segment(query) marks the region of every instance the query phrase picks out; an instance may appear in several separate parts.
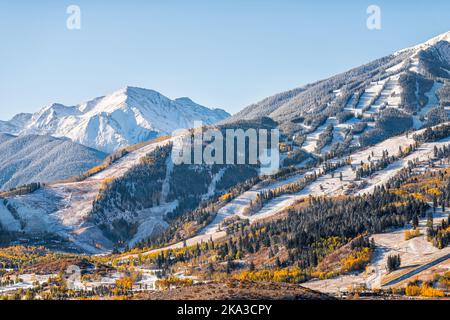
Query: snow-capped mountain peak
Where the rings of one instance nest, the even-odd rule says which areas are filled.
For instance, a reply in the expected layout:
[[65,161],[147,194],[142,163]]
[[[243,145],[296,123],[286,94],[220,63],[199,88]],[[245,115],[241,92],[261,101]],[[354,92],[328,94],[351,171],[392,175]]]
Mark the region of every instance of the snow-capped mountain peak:
[[193,127],[194,121],[201,121],[206,124],[214,124],[230,115],[221,109],[210,109],[195,103],[190,98],[183,98],[172,100],[156,91],[142,88],[127,86],[107,95],[87,101],[75,106],[67,106],[57,103],[45,107],[32,115],[18,115],[8,122],[2,122],[0,132],[24,135],[29,134],[42,134],[69,138],[74,141],[105,152],[111,152],[121,147],[139,142],[163,135],[167,135],[177,129]]
[[416,49],[425,49],[427,48],[435,45],[442,41],[449,42],[450,42],[450,31],[443,33],[435,37],[434,37],[427,41],[414,47]]
[[[316,133],[311,139],[314,145],[322,130],[330,124],[337,126],[333,117],[346,115],[350,126],[363,121],[363,137],[370,134],[376,135],[374,127],[386,109],[411,115],[413,127],[417,128],[445,118],[450,111],[448,107],[448,82],[450,78],[450,31],[441,34],[413,47],[408,48],[335,76],[318,82],[278,94],[251,105],[226,120],[222,123],[230,123],[269,117],[279,123],[281,127],[292,133],[305,135]],[[342,143],[346,136],[342,136],[336,142]]]
[[420,51],[422,51],[434,46],[441,42],[446,42],[450,43],[450,31],[447,31],[432,38],[422,43],[406,48],[399,50],[398,51],[394,53],[394,55],[398,55],[407,52],[412,52],[412,54],[416,54]]
[[31,119],[32,115],[33,114],[25,113],[20,113],[16,115],[9,121],[12,125],[17,126],[22,126]]

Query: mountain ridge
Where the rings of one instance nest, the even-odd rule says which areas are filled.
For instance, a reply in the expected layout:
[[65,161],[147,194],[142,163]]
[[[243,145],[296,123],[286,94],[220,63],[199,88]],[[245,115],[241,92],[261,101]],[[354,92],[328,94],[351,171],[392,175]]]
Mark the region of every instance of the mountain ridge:
[[56,138],[48,136],[31,135],[23,136],[17,136],[6,134],[0,134],[0,189],[4,190],[35,182],[47,183],[72,177],[81,173],[100,163],[107,156],[104,153],[75,143],[67,139]]
[[213,124],[229,116],[227,112],[221,109],[210,109],[198,104],[187,98],[170,99],[155,90],[127,86],[107,95],[89,100],[74,106],[67,106],[59,103],[55,103],[44,107],[33,114],[18,114],[9,121],[0,121],[0,132],[18,135],[24,135],[35,134],[69,138],[73,141],[98,150],[110,153],[122,147],[151,139],[160,136],[167,135],[175,130],[193,127],[193,121],[201,121],[205,124]]
[[[409,50],[382,58],[334,77],[267,98],[257,111],[263,116],[269,116],[271,123],[278,124],[282,132],[279,145],[282,167],[279,173],[260,183],[239,186],[246,174],[242,167],[231,168],[226,172],[219,166],[175,165],[171,162],[171,145],[177,137],[155,140],[130,152],[83,181],[55,184],[22,196],[6,199],[3,218],[6,223],[12,219],[29,222],[24,227],[14,224],[13,232],[51,232],[68,239],[83,250],[94,253],[111,250],[117,242],[133,245],[154,236],[163,229],[172,227],[170,218],[191,218],[190,222],[200,220],[185,243],[189,246],[224,234],[221,223],[226,219],[239,217],[251,223],[262,217],[266,218],[279,212],[304,196],[336,194],[346,195],[372,191],[412,163],[424,163],[439,148],[447,148],[448,130],[442,130],[442,136],[416,149],[415,135],[425,131],[424,127],[435,127],[442,122],[447,122],[450,105],[450,75],[447,79],[441,68],[445,69],[448,46],[438,41],[435,46],[416,52]],[[111,124],[128,112],[134,115],[130,123],[122,122],[121,129],[133,128],[138,121],[143,125],[155,104],[166,113],[176,110],[181,112],[193,102],[189,99],[181,98],[174,104],[155,91],[146,91],[143,98],[141,89],[127,88],[81,107],[90,116],[85,119],[87,126],[102,126],[106,116],[111,116]],[[56,104],[36,115],[35,119],[51,125],[54,115],[81,112]],[[205,201],[214,196],[220,198],[210,209],[199,208],[197,200]],[[222,201],[221,195],[236,187],[235,199]],[[182,226],[172,235],[187,237]],[[249,168],[248,179],[258,175],[257,169]],[[184,247],[181,237],[174,247]],[[132,108],[138,101],[140,108]],[[15,209],[8,214],[8,206]],[[248,122],[247,127],[258,123]]]
[[[335,110],[330,115],[336,115],[336,109],[344,108],[349,101],[360,90],[362,95],[370,83],[385,79],[391,76],[400,75],[409,72],[415,73],[416,75],[428,77],[430,76],[450,79],[450,31],[441,34],[415,46],[399,50],[390,55],[386,56],[339,74],[293,89],[270,96],[246,107],[239,112],[221,122],[226,123],[238,122],[242,120],[251,120],[262,116],[270,117],[279,122],[289,122],[309,114],[320,114],[323,109],[335,105]],[[430,61],[439,66],[439,70],[429,70]]]

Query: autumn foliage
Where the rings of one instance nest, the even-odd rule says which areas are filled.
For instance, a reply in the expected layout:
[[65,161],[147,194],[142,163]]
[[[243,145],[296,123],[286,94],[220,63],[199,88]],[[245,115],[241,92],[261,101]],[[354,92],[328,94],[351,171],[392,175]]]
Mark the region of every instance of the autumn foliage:
[[421,233],[419,229],[414,229],[416,230],[406,230],[404,233],[404,238],[406,241],[419,236],[421,235]]
[[419,296],[431,298],[444,297],[445,295],[444,291],[437,289],[433,288],[433,287],[426,283],[421,286],[416,282],[415,282],[408,284],[405,290],[405,294],[408,296]]

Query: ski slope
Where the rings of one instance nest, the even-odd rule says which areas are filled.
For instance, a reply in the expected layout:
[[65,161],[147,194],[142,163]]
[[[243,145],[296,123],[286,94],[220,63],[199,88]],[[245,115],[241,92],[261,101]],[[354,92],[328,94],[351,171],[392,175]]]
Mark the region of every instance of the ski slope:
[[[387,150],[391,154],[397,154],[399,146],[404,147],[408,146],[414,142],[411,134],[393,137],[373,146],[357,152],[351,155],[351,164],[337,169],[332,173],[321,176],[315,181],[310,183],[298,193],[281,195],[265,203],[259,211],[250,216],[246,216],[242,213],[260,191],[274,188],[297,181],[303,177],[319,170],[315,168],[282,181],[263,186],[259,184],[242,194],[219,210],[214,220],[197,235],[182,242],[159,249],[148,251],[151,253],[169,249],[180,248],[185,244],[189,246],[199,243],[217,239],[225,236],[225,231],[220,229],[220,225],[226,218],[237,217],[248,219],[251,223],[277,215],[299,200],[311,195],[316,196],[326,195],[333,196],[348,194],[360,194],[372,192],[375,186],[380,186],[406,166],[411,159],[427,164],[435,146],[440,147],[450,144],[450,137],[435,142],[422,144],[416,151],[405,157],[394,162],[386,168],[375,173],[370,177],[363,178],[359,181],[355,181],[356,174],[352,167],[357,167],[361,161],[367,162],[369,154],[373,160],[381,159],[383,151]],[[342,182],[339,176],[342,172]]]
[[[112,243],[106,238],[98,227],[89,222],[89,215],[92,208],[92,204],[98,193],[102,182],[107,178],[118,178],[122,176],[132,167],[138,164],[140,159],[160,146],[167,144],[175,138],[171,138],[163,141],[153,142],[126,155],[102,171],[80,182],[60,183],[44,187],[32,193],[7,199],[8,203],[15,207],[19,218],[13,216],[1,201],[0,206],[0,222],[12,226],[12,231],[19,231],[20,221],[26,225],[23,231],[33,233],[49,232],[58,234],[64,238],[68,238],[77,247],[87,252],[94,253],[102,252],[112,247]],[[167,224],[162,219],[162,214],[157,208],[140,214],[141,223],[148,226],[148,220],[152,221],[153,227],[163,227]],[[156,210],[159,214],[154,214]]]

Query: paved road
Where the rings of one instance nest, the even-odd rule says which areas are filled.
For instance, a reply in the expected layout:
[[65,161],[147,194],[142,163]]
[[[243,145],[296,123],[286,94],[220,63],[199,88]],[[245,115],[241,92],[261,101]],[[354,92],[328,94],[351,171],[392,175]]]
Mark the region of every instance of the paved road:
[[383,287],[390,286],[394,285],[407,279],[427,269],[443,262],[449,259],[450,259],[450,254],[448,254],[441,257],[423,265],[405,274],[382,285]]

